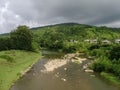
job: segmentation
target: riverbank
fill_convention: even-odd
[[[107,72],[102,72],[98,74],[100,75],[102,78],[109,82],[108,82],[117,86],[120,87],[120,78],[117,77],[117,76],[115,76],[114,74],[108,73]],[[83,65],[83,68],[85,72],[92,73],[95,72],[91,67],[92,64],[94,64],[95,61],[94,60],[91,61],[91,60],[89,60],[89,58],[88,59],[89,61],[86,64]],[[77,62],[79,61],[80,64],[81,60],[79,61],[79,58],[74,58],[78,60]],[[83,61],[86,61],[87,60],[87,58],[83,58]],[[90,58],[91,59],[91,57]],[[93,59],[93,58],[92,58]],[[90,68],[89,68],[90,67]]]
[[[120,86],[120,79],[112,74],[104,72],[101,72],[100,74],[102,77],[103,78],[115,85]]]
[[[4,51],[0,52],[0,90],[9,90],[10,86],[14,84],[13,83],[21,77],[21,75],[25,75],[23,74],[28,71],[33,64],[37,62],[41,55],[40,54],[40,53],[29,52],[25,51],[16,50],[12,50],[10,51]]]

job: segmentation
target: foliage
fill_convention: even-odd
[[[94,55],[98,58],[97,59],[92,65],[93,66],[91,66],[94,71],[99,72],[106,72],[111,73],[116,76],[120,78],[120,68],[119,70],[120,66],[120,59],[118,59],[118,58],[120,54],[118,54],[119,52],[119,46],[115,46],[117,45],[113,46],[115,45],[112,46],[107,48],[106,47],[98,49],[99,50],[95,51]],[[94,51],[95,50],[91,51],[94,52]],[[107,50],[108,52],[106,52]],[[111,58],[112,56],[112,60]],[[108,50],[109,48],[109,51]]]
[[[98,49],[100,48],[102,44],[102,40],[106,40],[106,39],[113,42],[113,44],[115,39],[120,38],[120,29],[115,28],[99,27],[92,26],[80,24],[72,23],[65,23],[63,24],[59,24],[50,26],[40,27],[42,28],[37,28],[33,30],[35,41],[37,41],[40,45],[40,47],[44,47],[46,48],[58,50],[58,49],[62,49],[63,51],[67,50],[66,52],[70,51],[71,53],[71,50],[76,48],[76,41],[77,43],[77,47],[81,48],[81,49],[85,49],[82,45],[87,46],[86,48],[88,48],[89,44],[85,42],[84,44],[84,40],[90,39],[88,40],[97,39],[98,39],[98,44],[91,44],[93,45],[89,48],[92,49]],[[81,43],[81,46],[80,44],[78,43]],[[79,50],[78,48],[76,49]],[[71,44],[72,42],[72,46]],[[105,46],[104,44],[103,46]],[[82,48],[81,47],[82,46]]]
[[[16,30],[10,33],[10,36],[12,41],[13,47],[14,49],[25,50],[31,51],[32,49],[32,41],[33,37],[31,32],[28,27],[24,26],[19,26]]]
[[[119,82],[120,79],[113,74],[104,72],[103,72],[99,74],[101,75],[101,76],[110,81],[110,82],[115,84],[116,85],[120,85],[120,80]]]
[[[117,62],[120,58],[120,45],[118,46],[112,47],[114,48],[110,51],[110,55],[109,58],[112,60],[117,60]]]
[[[37,43],[35,42],[33,38],[33,34],[31,30],[26,26],[19,26],[17,29],[11,32],[9,37],[5,36],[7,37],[1,37],[0,40],[0,51],[5,50],[9,50],[14,49],[21,50],[34,51],[38,50],[38,46],[39,47]]]
[[[91,45],[89,48],[89,50],[99,49],[100,47],[100,45],[96,44],[95,45]]]
[[[69,42],[64,42],[63,47],[63,51],[66,52],[70,52],[68,53],[75,52],[79,51],[79,45],[75,43]]]
[[[10,50],[12,47],[11,39],[8,37],[3,37],[5,38],[0,38],[0,51],[3,50]]]
[[[101,57],[92,64],[92,69],[97,72],[101,72],[105,71],[108,72],[112,72],[112,66],[111,68],[112,64],[107,58],[108,57],[103,56],[105,57]]]

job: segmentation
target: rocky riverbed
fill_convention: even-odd
[[[59,58],[53,59],[49,59],[49,61],[44,65],[45,69],[41,71],[44,72],[51,72],[58,68],[63,66],[69,63],[74,63],[83,65],[82,66],[82,70],[83,70],[88,73],[93,73],[94,71],[89,68],[89,66],[92,62],[93,61],[86,58],[82,58],[80,57],[80,53],[70,53],[72,54],[67,54],[63,56],[64,57],[57,59]],[[64,68],[65,70],[68,68]]]

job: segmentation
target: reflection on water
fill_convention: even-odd
[[[81,70],[81,65],[76,64],[74,63],[70,63],[66,64],[63,66],[58,68],[53,71],[49,72],[42,72],[40,71],[45,69],[44,65],[49,62],[48,58],[59,58],[64,54],[60,54],[53,52],[52,53],[50,52],[44,51],[43,54],[47,56],[45,57],[37,63],[34,66],[31,71],[28,72],[24,77],[17,81],[15,85],[10,89],[13,90],[120,90],[120,89],[105,82],[99,78],[97,77],[91,77],[89,73],[86,73]]]

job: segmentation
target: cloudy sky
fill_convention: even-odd
[[[113,27],[120,27],[120,0],[0,0],[0,33],[4,33],[9,32],[19,25],[27,25],[31,27],[41,26],[46,25],[59,23],[70,22],[77,22],[83,24],[98,25],[102,25]]]

